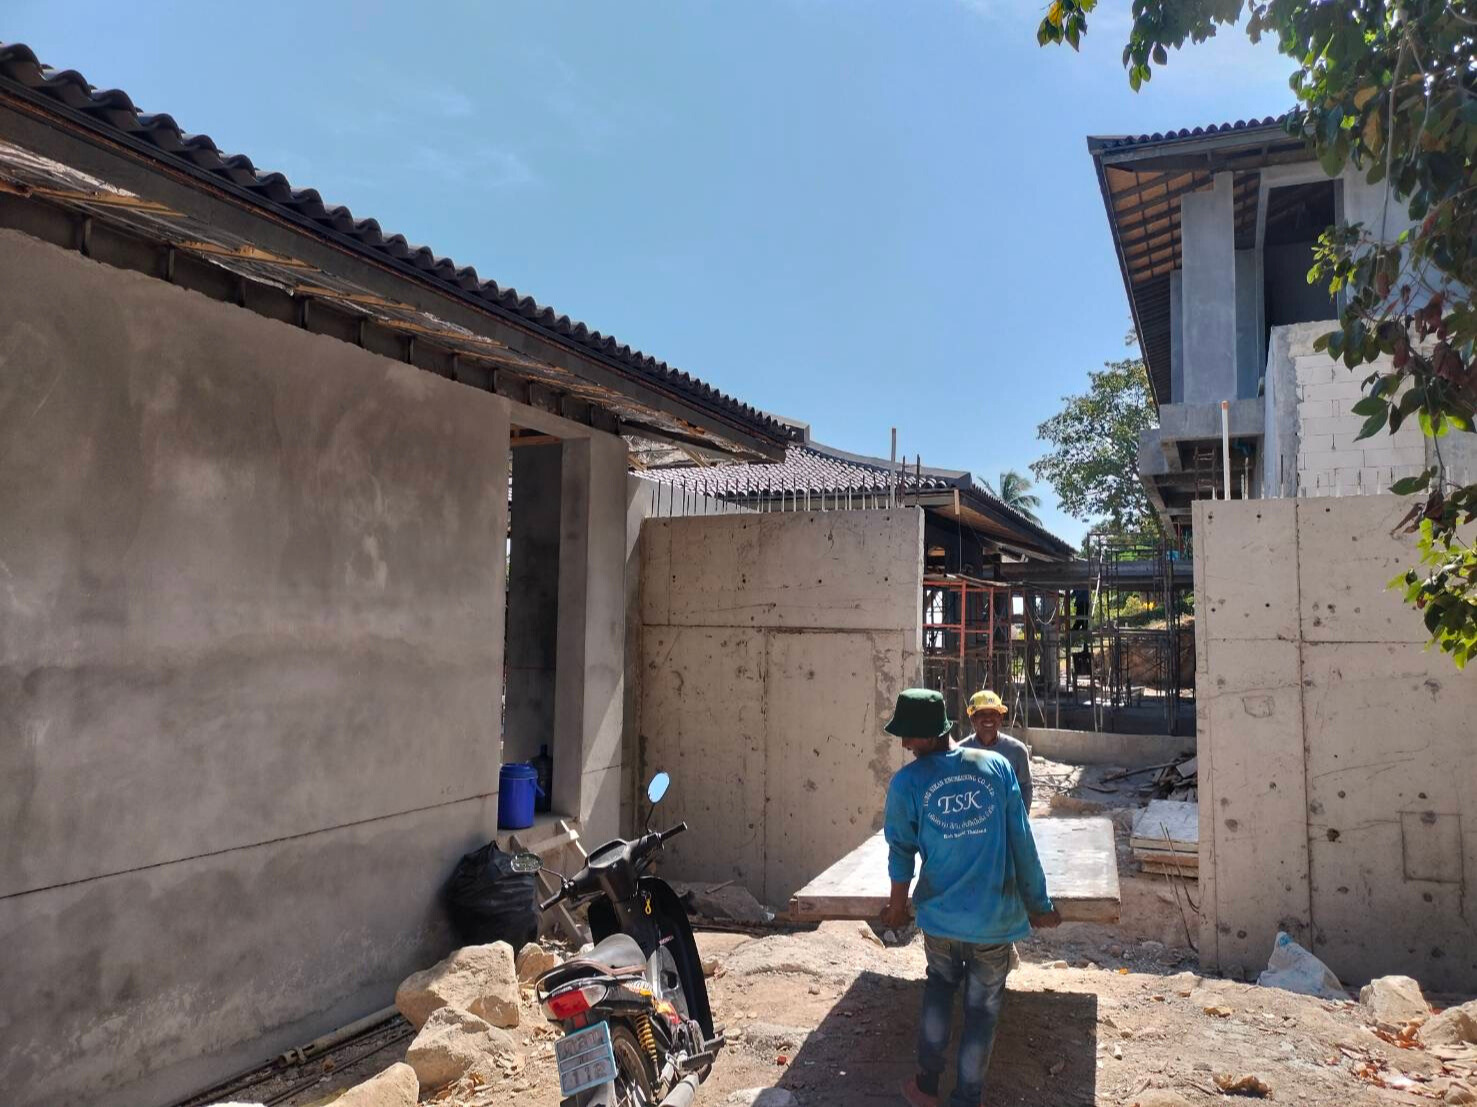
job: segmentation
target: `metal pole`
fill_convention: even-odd
[[[1229,430],[1229,401],[1223,400],[1221,404],[1221,413],[1223,460],[1223,483],[1224,499],[1229,501],[1231,497],[1230,441]]]
[[[892,508],[895,503],[897,455],[897,427],[892,427],[891,432],[891,448],[890,457],[891,483],[889,489],[888,507]]]

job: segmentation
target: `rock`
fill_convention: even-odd
[[[1166,952],[1166,946],[1162,943],[1150,940],[1142,942],[1139,948],[1144,957],[1155,960],[1159,959]]]
[[[1477,1103],[1477,1092],[1470,1087],[1460,1084],[1454,1083],[1448,1088],[1443,1103],[1450,1105],[1467,1105]]]
[[[521,1065],[522,1059],[516,1050],[513,1038],[475,1015],[453,1006],[442,1006],[433,1011],[407,1051],[406,1060],[424,1090],[437,1090],[473,1072],[486,1082],[496,1079],[504,1068]]]
[[[397,1063],[370,1079],[350,1088],[334,1101],[335,1107],[415,1107],[419,1093],[419,1081],[415,1071],[409,1064]]]
[[[1371,981],[1361,989],[1359,1002],[1372,1021],[1398,1024],[1429,1017],[1430,1011],[1417,981],[1405,976],[1385,976]]]
[[[518,952],[515,963],[518,980],[525,983],[532,982],[544,973],[560,965],[559,957],[536,943],[528,943]]]
[[[1416,1035],[1423,1045],[1457,1045],[1477,1042],[1477,999],[1459,1006],[1451,1008],[1432,1018],[1421,1027]]]
[[[797,1101],[792,1093],[782,1088],[753,1088],[733,1092],[723,1101],[729,1107],[796,1107]]]
[[[498,1027],[516,1027],[519,1022],[519,1002],[518,980],[512,948],[506,942],[463,947],[433,967],[406,978],[396,991],[395,1006],[417,1029],[423,1028],[434,1011],[448,1005],[460,1008]]]
[[[1213,1005],[1203,1007],[1203,1013],[1211,1017],[1222,1018],[1228,1018],[1233,1014],[1233,1010],[1229,1007],[1221,1005]]]
[[[754,1022],[745,1029],[745,1043],[757,1052],[764,1053],[797,1052],[811,1037],[818,1041],[824,1038],[824,1032],[800,1027],[762,1022]]]
[[[1190,1101],[1178,1093],[1167,1089],[1151,1089],[1143,1092],[1132,1101],[1133,1107],[1193,1107]]]
[[[1186,971],[1177,974],[1169,978],[1166,982],[1167,987],[1177,995],[1181,997],[1190,997],[1196,988],[1202,983],[1201,978],[1192,972]]]
[[[1048,970],[1063,970],[1070,967],[1068,963],[1064,960],[1055,960],[1043,963],[1041,967]]]

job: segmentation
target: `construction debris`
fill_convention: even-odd
[[[546,972],[560,964],[559,956],[536,943],[528,943],[518,953],[516,959],[517,976],[520,983],[530,983]]]
[[[1130,843],[1134,857],[1146,872],[1164,873],[1192,878],[1199,875],[1199,816],[1198,803],[1169,800],[1154,800],[1133,819]]]
[[[1418,982],[1407,976],[1390,975],[1372,980],[1360,990],[1359,1002],[1371,1020],[1379,1024],[1398,1025],[1417,1020],[1423,1021],[1430,1017],[1430,1008],[1425,1000]]]
[[[467,1011],[451,1006],[441,1006],[433,1012],[407,1051],[406,1058],[423,1089],[435,1090],[474,1074],[484,1083],[521,1068],[524,1062],[511,1036]]]
[[[1421,1043],[1427,1046],[1477,1044],[1477,999],[1446,1010],[1427,1021],[1420,1029],[1417,1035]]]
[[[335,1107],[415,1107],[420,1091],[419,1079],[414,1068],[409,1064],[397,1063],[373,1077],[350,1088],[334,1101]]]
[[[519,990],[513,950],[506,942],[462,947],[434,966],[408,977],[397,989],[394,1003],[403,1016],[419,1029],[425,1026],[433,1013],[443,1006],[457,1007],[497,1027],[517,1027],[519,1020]]]

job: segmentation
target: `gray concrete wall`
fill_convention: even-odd
[[[643,774],[664,767],[675,779],[662,821],[688,820],[693,831],[672,843],[668,872],[691,880],[739,880],[764,901],[783,907],[790,894],[861,842],[880,825],[886,785],[904,758],[900,745],[882,731],[900,688],[916,684],[921,673],[922,515],[916,508],[887,511],[809,512],[646,520],[642,540],[642,678],[639,744]]]
[[[1181,223],[1183,240],[1182,313],[1184,361],[1184,404],[1210,404],[1237,397],[1236,267],[1231,173],[1218,173],[1212,190],[1185,195],[1181,201]]]
[[[1111,765],[1129,768],[1165,763],[1185,754],[1195,754],[1196,740],[1193,736],[1145,735],[1038,728],[1021,728],[1011,732],[1031,747],[1033,754],[1064,763],[1084,765]]]
[[[0,1082],[7,1104],[153,1104],[386,1003],[399,979],[443,953],[450,941],[434,896],[460,854],[494,831],[502,648],[508,404],[337,342],[4,231],[0,236],[0,803],[0,941],[8,952],[0,996]]]
[[[1195,508],[1202,909],[1201,956],[1207,967],[1255,972],[1264,966],[1277,930],[1286,930],[1324,959],[1347,984],[1388,973],[1407,973],[1435,991],[1477,991],[1477,933],[1469,890],[1477,884],[1477,760],[1470,721],[1477,706],[1477,677],[1457,672],[1443,653],[1426,651],[1422,620],[1384,585],[1414,559],[1411,540],[1390,535],[1409,501],[1389,496],[1198,503]]]
[[[637,830],[645,815],[645,778],[640,778],[640,699],[642,683],[641,584],[641,532],[646,519],[687,515],[754,514],[750,509],[650,480],[632,473],[628,475],[626,490],[626,557],[624,581],[626,614],[622,744],[624,769],[621,818],[622,833],[628,834]]]

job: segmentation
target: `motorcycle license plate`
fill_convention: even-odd
[[[566,1036],[554,1045],[561,1087],[561,1095],[567,1097],[589,1088],[615,1080],[617,1073],[608,1023],[600,1022]]]

